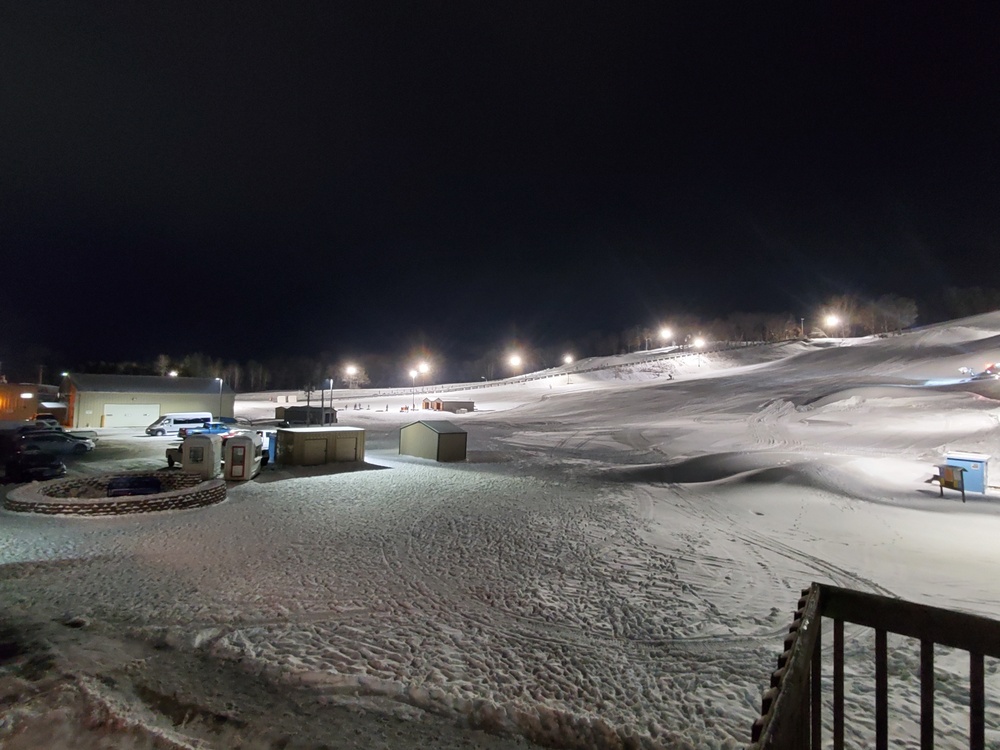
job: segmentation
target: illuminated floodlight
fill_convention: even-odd
[[[358,371],[357,367],[353,365],[348,365],[345,369],[346,374],[351,377],[355,376]]]
[[[176,370],[172,370],[167,374],[171,377],[177,377],[178,375],[178,371]]]
[[[673,333],[671,329],[665,327],[660,330],[659,334],[661,339],[665,341],[673,338]]]
[[[566,365],[570,364],[574,361],[572,356],[567,354],[563,357],[563,361]]]
[[[841,322],[839,316],[831,314],[825,317],[825,321],[826,325],[832,328],[838,326]]]
[[[702,337],[697,337],[692,341],[693,345],[697,348],[703,348],[706,344],[706,340]]]
[[[34,397],[34,394],[30,392],[24,392],[19,395],[23,399],[29,399]]]
[[[411,408],[415,408],[415,381],[418,375],[425,374],[430,371],[430,366],[425,362],[420,362],[414,369],[410,369],[408,374],[411,376]]]
[[[520,355],[515,354],[509,357],[509,363],[511,367],[517,368],[521,366],[523,361]]]

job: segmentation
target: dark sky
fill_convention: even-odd
[[[5,2],[0,11],[0,232],[4,261],[0,354],[37,343],[77,360],[151,357],[195,351],[243,360],[279,353],[400,351],[420,340],[458,352],[515,336],[541,344],[658,320],[673,310],[711,317],[738,310],[807,313],[831,294],[928,296],[936,284],[999,286],[1000,6],[993,2],[527,2],[39,2]]]

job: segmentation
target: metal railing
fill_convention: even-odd
[[[1000,622],[992,619],[816,583],[803,592],[769,688],[763,695],[761,715],[753,724],[751,750],[819,750],[822,746],[822,696],[821,634],[823,617],[833,620],[832,740],[834,750],[843,750],[846,719],[844,709],[844,624],[851,623],[875,630],[875,750],[889,749],[888,664],[887,633],[918,639],[920,667],[920,750],[930,750],[934,744],[934,645],[948,646],[969,653],[969,750],[985,750],[984,707],[984,657],[1000,658]]]
[[[603,362],[589,367],[555,367],[540,371],[497,379],[459,383],[431,385],[401,386],[360,390],[337,389],[335,393],[338,401],[372,399],[410,395],[415,392],[421,395],[486,389],[527,382],[561,378],[586,373],[638,367],[651,363],[708,355],[712,353],[755,347],[780,345],[797,339],[788,339],[776,341],[717,342],[700,349],[690,347],[663,347],[670,351],[659,352],[655,350],[632,352],[620,355],[609,355],[591,358],[598,360],[616,360],[621,357],[633,357],[628,361]],[[290,391],[259,391],[252,394],[241,394],[241,398],[266,400],[272,395],[284,395]],[[300,390],[301,398],[305,399],[305,391]]]

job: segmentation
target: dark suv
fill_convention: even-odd
[[[64,476],[67,470],[65,464],[55,456],[44,452],[33,446],[25,446],[6,461],[5,466],[5,478],[7,482],[18,482],[39,481],[57,478]]]

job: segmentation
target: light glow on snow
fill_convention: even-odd
[[[948,450],[1000,455],[1000,381],[948,381],[963,361],[999,359],[1000,314],[840,347],[821,340],[707,352],[641,353],[575,361],[571,384],[564,371],[435,392],[443,399],[475,400],[476,411],[447,417],[468,431],[469,460],[458,465],[398,456],[398,429],[413,420],[410,389],[352,391],[344,397],[372,408],[342,411],[339,421],[366,429],[370,470],[336,473],[268,469],[254,482],[232,485],[228,501],[206,509],[115,519],[40,518],[4,512],[0,526],[0,594],[10,606],[40,617],[74,613],[113,628],[168,635],[181,647],[239,663],[278,683],[308,685],[327,700],[349,703],[371,698],[412,712],[414,707],[567,748],[610,748],[628,738],[644,748],[738,748],[746,743],[801,588],[818,581],[1000,618],[996,582],[1000,561],[1000,494],[941,494],[930,478]],[[890,701],[903,741],[916,742],[920,700],[919,645],[892,640]],[[961,658],[937,659],[939,747],[962,746],[967,718]],[[871,634],[859,630],[847,639],[853,684],[847,698],[860,746],[866,743],[874,671]],[[120,432],[105,430],[88,472],[120,465],[162,465],[162,443]],[[987,743],[1000,740],[1000,674],[987,669]],[[238,416],[273,417],[275,401],[257,394],[236,401]],[[119,453],[101,463],[110,445]]]

